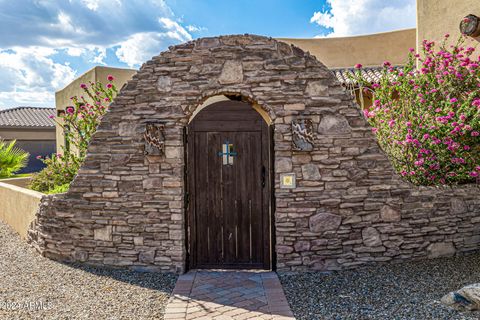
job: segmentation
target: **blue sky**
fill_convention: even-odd
[[[415,0],[189,0],[0,0],[0,109],[22,105],[53,107],[55,92],[95,65],[106,65],[120,67],[139,68],[141,64],[172,45],[201,37],[228,34],[252,33],[276,37],[299,37],[306,38],[356,35],[415,27]]]

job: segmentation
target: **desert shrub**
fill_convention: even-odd
[[[379,83],[369,84],[358,71],[354,77],[360,84],[363,90],[374,90],[374,101],[372,106],[364,111],[365,116],[371,125],[381,147],[388,155],[394,167],[400,175],[412,183],[422,185],[453,184],[474,182],[480,174],[480,59],[474,58],[475,48],[462,46],[465,39],[461,38],[453,45],[447,46],[446,42],[448,34],[436,51],[434,42],[424,41],[421,54],[410,49],[407,64],[402,68],[393,68],[389,62],[384,62],[383,75]],[[361,65],[355,67],[360,70]]]
[[[0,140],[0,178],[7,178],[13,176],[14,173],[20,170],[25,167],[28,163],[29,153],[15,146],[16,142],[15,140],[8,143],[4,141]]]
[[[61,185],[49,190],[49,191],[45,193],[49,194],[56,194],[63,193],[67,192],[70,186],[70,183],[66,183],[68,184]]]
[[[68,190],[67,186],[72,182],[85,158],[88,145],[100,122],[107,109],[117,92],[115,85],[113,76],[107,76],[108,83],[104,86],[101,82],[85,84],[81,84],[81,87],[84,91],[85,95],[71,98],[72,105],[67,107],[58,124],[62,127],[65,138],[65,146],[63,146],[63,152],[46,158],[37,157],[45,163],[46,167],[40,172],[34,176],[30,184],[30,188],[41,192],[49,193],[61,187],[64,192]]]

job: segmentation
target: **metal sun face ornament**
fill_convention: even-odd
[[[464,17],[460,24],[460,30],[462,34],[468,36],[472,37],[476,37],[480,36],[480,18],[472,14],[467,15],[469,16]]]

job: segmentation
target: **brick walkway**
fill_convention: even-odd
[[[178,319],[286,319],[294,319],[277,275],[273,272],[237,271],[203,271],[192,271],[179,277],[169,303],[166,308],[165,320]]]

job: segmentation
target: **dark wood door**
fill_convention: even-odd
[[[225,101],[210,105],[199,113],[188,126],[187,176],[189,181],[189,211],[187,226],[189,241],[189,268],[271,268],[270,177],[269,132],[267,125],[258,112],[246,103],[234,101]]]

